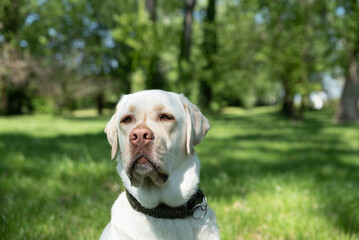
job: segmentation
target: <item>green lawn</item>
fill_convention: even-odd
[[[340,125],[331,123],[332,112],[328,111],[307,113],[307,121],[301,122],[288,121],[277,116],[276,109],[271,107],[246,111],[234,108],[225,110],[223,114],[209,117],[212,128],[207,137],[197,148],[202,163],[201,174],[201,188],[207,195],[209,203],[216,212],[221,233],[222,239],[256,239],[359,239],[359,124]],[[110,218],[110,209],[117,196],[123,189],[120,179],[115,170],[115,163],[110,160],[110,148],[103,130],[110,116],[96,117],[19,116],[19,117],[0,117],[0,239],[97,239]]]

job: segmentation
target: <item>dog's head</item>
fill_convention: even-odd
[[[123,96],[117,105],[115,113],[107,124],[105,130],[109,142],[112,148],[111,153],[111,158],[117,158],[123,169],[130,180],[132,185],[139,188],[145,182],[161,187],[165,185],[171,175],[172,168],[177,167],[192,155],[194,150],[193,147],[201,142],[210,127],[208,121],[202,114],[199,109],[181,94],[156,90],[149,90]]]

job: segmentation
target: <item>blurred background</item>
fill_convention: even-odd
[[[173,2],[152,0],[135,1],[115,0],[2,0],[0,6],[0,112],[7,115],[40,112],[45,113],[62,113],[84,108],[96,108],[100,115],[104,108],[113,107],[121,94],[146,89],[158,88],[183,93],[203,108],[216,111],[226,106],[239,106],[247,108],[260,105],[281,105],[281,112],[291,118],[302,119],[307,108],[320,109],[334,101],[339,103],[335,119],[352,121],[358,119],[358,95],[359,9],[357,0],[336,1],[332,0],[263,1],[259,0],[190,0]]]
[[[97,239],[110,219],[111,206],[124,187],[116,171],[116,162],[110,160],[110,147],[103,131],[121,95],[145,89],[164,89],[184,94],[204,112],[211,125],[211,129],[202,143],[195,147],[201,160],[201,188],[206,194],[210,205],[216,213],[222,239],[235,240],[287,240],[318,239],[359,240],[359,125],[358,121],[359,75],[359,0],[185,0],[179,1],[155,0],[0,0],[0,240],[33,239]]]

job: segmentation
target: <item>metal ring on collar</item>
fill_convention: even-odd
[[[204,196],[202,203],[195,205],[192,210],[193,210],[193,214],[192,218],[198,220],[202,219],[206,216],[207,212],[207,208],[208,204],[207,203],[207,199],[205,194],[203,194]],[[198,208],[200,208],[203,213],[200,217],[195,217],[195,210]]]

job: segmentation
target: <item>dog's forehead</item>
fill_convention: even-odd
[[[178,94],[174,93],[157,90],[151,90],[147,91],[143,91],[128,95],[123,107],[125,111],[132,112],[145,111],[154,111],[158,112],[163,111],[175,111],[179,109],[182,105]]]

